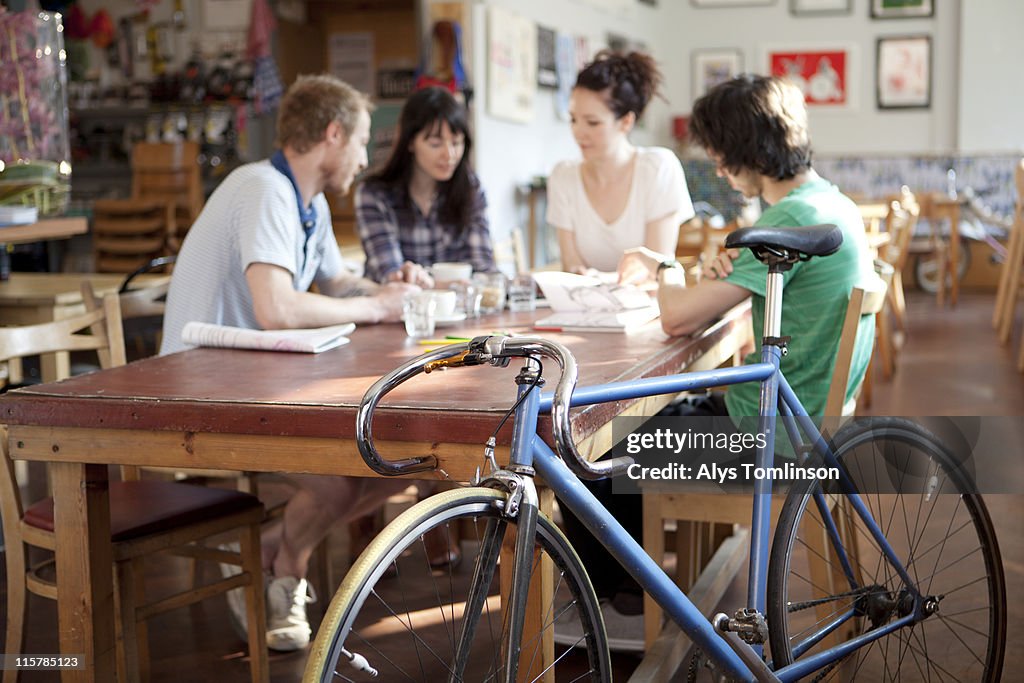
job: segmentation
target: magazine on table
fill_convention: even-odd
[[[560,272],[542,272],[534,274],[534,278],[552,308],[552,315],[536,320],[533,329],[560,331],[599,331],[616,332],[642,325],[658,317],[659,311],[656,301],[646,292],[638,287],[608,282],[596,277]]]
[[[186,324],[182,333],[182,342],[197,346],[293,352],[318,353],[349,343],[348,335],[354,331],[355,325],[350,323],[320,328],[277,330],[255,330],[193,321]]]

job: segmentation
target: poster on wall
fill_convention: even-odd
[[[576,42],[573,36],[558,32],[556,40],[556,68],[558,83],[555,99],[556,116],[563,121],[569,121],[569,100],[577,76],[576,53]]]
[[[537,27],[533,22],[503,8],[492,5],[487,8],[488,55],[487,74],[487,105],[490,115],[513,122],[528,123],[534,119],[534,103],[537,87]]]
[[[933,0],[871,0],[871,18],[902,18],[931,17],[934,13]]]
[[[702,96],[715,86],[736,76],[743,71],[743,56],[741,51],[737,49],[711,49],[709,50],[695,50],[692,54],[692,95],[694,100]]]
[[[929,108],[931,101],[931,40],[929,35],[879,38],[877,46],[877,104],[880,109],[899,108]]]
[[[791,47],[767,47],[765,61],[767,71],[772,75],[786,78],[803,92],[807,106],[825,109],[848,109],[856,106],[857,80],[856,46],[851,43],[827,46]]]
[[[558,80],[556,60],[556,32],[552,29],[538,26],[537,33],[537,51],[538,55],[537,82],[539,86],[552,88],[558,86]]]
[[[328,38],[328,72],[346,82],[354,88],[364,93],[371,93],[375,91],[374,82],[374,35],[370,32],[340,32],[330,34]]]

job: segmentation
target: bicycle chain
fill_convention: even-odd
[[[787,612],[794,612],[824,604],[845,598],[863,595],[871,592],[872,587],[863,587],[846,592],[834,595],[826,598],[822,598],[803,602],[793,603],[787,607]]]

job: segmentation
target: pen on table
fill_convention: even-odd
[[[444,339],[424,339],[417,342],[420,345],[445,345],[463,342],[468,342],[472,339],[459,337],[447,337]]]

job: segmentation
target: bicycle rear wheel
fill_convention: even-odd
[[[854,425],[837,433],[833,450],[921,595],[934,600],[935,612],[852,652],[840,662],[819,670],[813,680],[932,681],[999,681],[1005,645],[1006,613],[1005,585],[999,549],[987,509],[955,457],[924,429],[906,420],[883,418]],[[775,669],[805,659],[845,640],[884,627],[914,610],[912,597],[845,496],[826,491],[821,507],[812,494],[817,484],[808,481],[790,492],[782,510],[773,543],[769,572],[769,635]],[[844,572],[834,543],[829,542],[820,507],[829,509],[850,559]],[[831,634],[815,639],[833,626]]]
[[[444,681],[504,681],[503,655],[507,647],[508,616],[500,605],[498,561],[503,540],[507,548],[517,522],[503,517],[501,510],[506,495],[490,489],[472,488],[442,492],[421,502],[390,523],[356,561],[332,601],[314,642],[303,680],[308,682],[385,680]],[[559,631],[553,653],[544,658],[541,634],[525,637],[520,654],[520,680],[574,680],[610,681],[610,661],[600,609],[587,574],[566,538],[547,517],[539,516],[532,562],[534,576],[539,572],[551,594],[542,606],[539,633]],[[432,568],[424,537],[431,530],[461,535],[461,551],[473,561],[457,567]],[[351,667],[349,652],[365,658],[378,676]],[[530,590],[529,604],[545,597]],[[540,664],[545,658],[550,664],[546,669]]]

